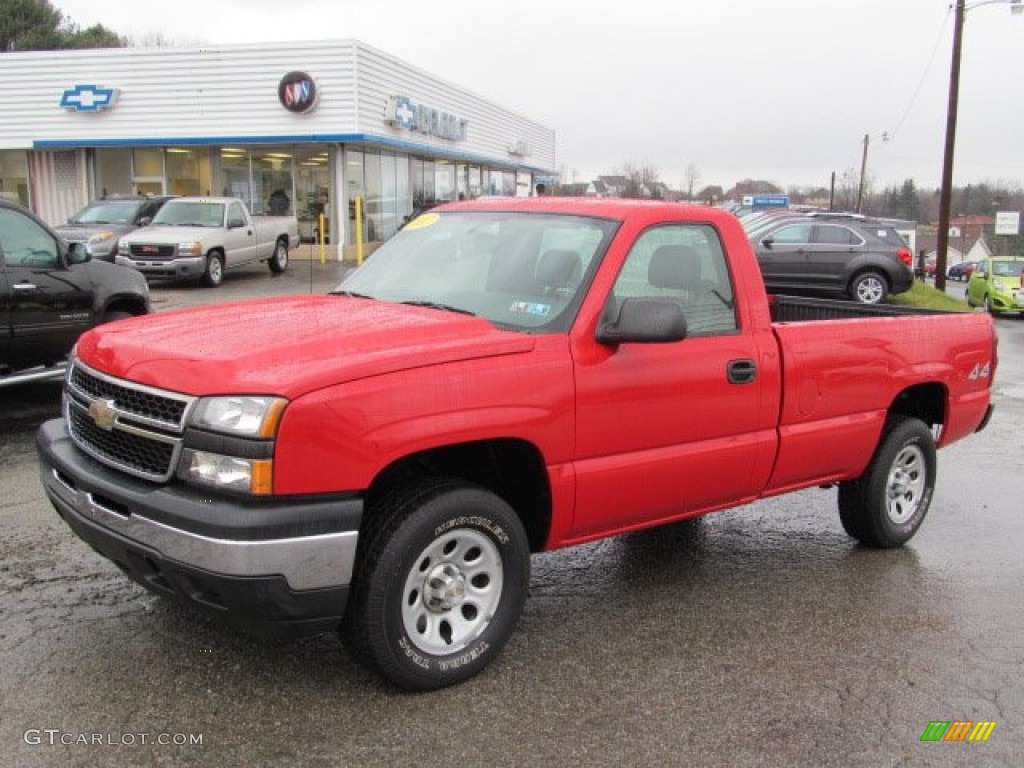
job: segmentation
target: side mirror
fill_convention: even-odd
[[[775,240],[771,237],[766,237],[760,242],[765,248],[770,250],[773,246]]]
[[[81,243],[72,243],[67,250],[68,256],[67,260],[69,265],[85,263],[91,260],[91,256],[88,251],[85,245]]]
[[[153,219],[149,215],[138,220],[138,227],[143,227],[147,226],[151,224]]]
[[[673,299],[661,297],[634,297],[623,300],[615,319],[601,322],[597,331],[597,341],[602,344],[615,345],[626,342],[647,343],[661,343],[678,341],[686,338],[687,328],[685,316],[679,303]]]
[[[241,219],[231,219],[228,223],[228,228],[231,229],[237,228],[241,228],[245,226],[245,221]]]

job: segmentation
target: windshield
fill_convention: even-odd
[[[71,223],[82,224],[120,224],[129,225],[133,223],[142,201],[132,200],[124,200],[120,201],[106,200],[92,203],[78,213],[71,219]]]
[[[207,202],[179,202],[171,201],[164,205],[154,217],[152,224],[178,226],[223,227],[225,205],[221,203]]]
[[[992,274],[996,276],[1006,276],[1019,277],[1024,269],[1024,260],[1015,260],[1013,261],[994,261],[992,265]]]
[[[571,324],[590,279],[619,222],[580,216],[534,213],[455,211],[423,213],[373,254],[365,264],[345,279],[334,292],[386,301],[423,305],[480,316],[505,329],[541,332],[565,332]]]

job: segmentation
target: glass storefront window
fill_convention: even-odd
[[[164,154],[162,149],[156,148],[137,148],[133,151],[133,176],[132,181],[136,194],[164,194]]]
[[[396,162],[396,191],[398,222],[399,227],[406,222],[413,210],[413,197],[410,180],[410,168],[412,161],[405,157],[397,157]]]
[[[504,196],[514,197],[516,194],[516,176],[515,172],[502,172],[501,177],[501,190],[500,194]]]
[[[379,233],[379,239],[386,240],[395,234],[400,224],[398,202],[397,198],[396,159],[395,155],[384,153],[381,157],[381,197],[382,201],[381,216],[381,227]]]
[[[27,152],[20,150],[10,150],[8,151],[0,151],[0,198],[19,203],[25,207],[29,207],[28,165]]]
[[[381,239],[382,223],[381,215],[382,209],[381,157],[379,153],[368,151],[364,153],[364,165],[365,197],[364,202],[365,224],[366,230],[364,234],[366,242],[374,242]]]
[[[348,225],[345,240],[346,245],[354,245],[356,241],[355,212],[356,211],[355,198],[364,196],[365,191],[364,180],[364,161],[363,152],[357,150],[345,149],[345,165],[344,174],[346,185],[346,202],[348,210]],[[361,238],[366,241],[365,227]],[[365,210],[363,217],[365,222]]]
[[[292,146],[263,148],[258,151],[253,151],[251,155],[252,181],[252,199],[248,206],[253,214],[268,214],[287,215],[293,211],[292,201],[294,197],[292,163],[294,153]]]
[[[97,149],[95,153],[95,170],[97,195],[102,198],[113,196],[124,196],[133,194],[132,171],[132,151],[128,149]]]
[[[295,194],[294,208],[299,221],[300,237],[304,242],[318,243],[321,225],[320,214],[324,214],[323,229],[326,234],[330,229],[330,212],[327,204],[330,187],[330,172],[329,153],[326,147],[319,145],[296,146],[295,159]]]
[[[249,153],[246,149],[225,147],[220,149],[220,176],[221,182],[219,190],[222,196],[238,197],[248,204],[251,197]]]
[[[450,201],[456,199],[456,181],[455,174],[456,170],[455,165],[448,161],[444,160],[437,160],[435,163],[435,178],[436,200],[438,203]]]
[[[166,150],[166,160],[165,164],[168,193],[178,195],[211,195],[211,173],[209,151],[205,148],[198,149],[171,147]]]

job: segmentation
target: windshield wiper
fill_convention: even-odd
[[[345,290],[330,291],[330,295],[336,295],[355,298],[375,300],[375,297],[368,295],[356,292]]]
[[[474,312],[461,308],[433,301],[419,300],[412,300],[408,301],[398,302],[405,305],[432,308],[472,316],[477,316]]]

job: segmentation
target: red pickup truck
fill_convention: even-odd
[[[847,533],[869,547],[899,547],[915,533],[932,502],[937,449],[983,428],[988,418],[997,343],[989,315],[931,313],[766,295],[754,256],[737,219],[718,209],[675,204],[545,198],[483,200],[441,206],[412,221],[332,293],[217,305],[127,320],[83,335],[68,370],[63,418],[43,424],[37,436],[44,487],[60,515],[79,536],[145,586],[252,626],[315,632],[338,627],[359,658],[402,687],[424,691],[465,680],[489,664],[513,631],[528,591],[531,554],[679,520],[809,486],[838,485],[839,516]]]

